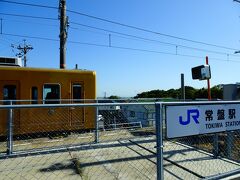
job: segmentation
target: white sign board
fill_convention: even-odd
[[[219,132],[240,129],[240,104],[223,104],[221,105],[200,105],[192,106],[188,105],[180,106],[177,105],[173,106],[166,106],[166,115],[167,137],[170,138],[181,137],[186,136],[202,134]]]

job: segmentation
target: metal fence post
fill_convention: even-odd
[[[162,108],[162,104],[160,103],[156,103],[155,106],[155,110],[156,114],[155,119],[156,117],[156,137],[157,159],[157,180],[162,180],[164,178],[163,173],[163,119]]]
[[[213,154],[216,159],[219,154],[219,146],[218,142],[219,144],[218,139],[218,135],[216,132],[213,136]]]
[[[7,130],[7,154],[10,155],[12,154],[13,150],[13,109],[11,108],[9,109],[8,109]],[[11,102],[10,100],[9,105],[12,105],[12,101]]]
[[[232,131],[228,131],[227,133],[226,142],[226,151],[225,149],[227,158],[232,159],[232,151],[234,144],[234,137],[235,139],[233,132]]]
[[[114,130],[116,130],[116,117],[114,115]]]
[[[96,106],[95,109],[95,143],[99,143],[99,121],[98,118],[99,120],[98,115],[98,105],[97,105]],[[97,100],[96,103],[97,104],[99,102]]]

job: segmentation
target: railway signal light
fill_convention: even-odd
[[[208,65],[203,65],[199,66],[192,68],[192,79],[197,79],[202,80],[211,79],[211,73],[210,66]]]

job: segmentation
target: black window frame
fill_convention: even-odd
[[[31,103],[34,104],[38,104],[38,87],[34,86],[31,88]]]
[[[80,83],[72,83],[72,97],[73,103],[77,103],[81,102],[81,101],[83,98],[83,85]],[[78,91],[78,94],[75,94],[74,88],[76,87],[78,87],[76,88],[80,87],[80,93]],[[79,96],[80,95],[80,98]]]
[[[43,103],[46,104],[60,104],[61,94],[61,85],[58,83],[45,83],[43,86]],[[45,90],[47,89],[52,89],[49,91]],[[57,90],[56,91],[56,92],[53,91]],[[56,88],[57,87],[59,88]]]
[[[6,84],[5,86],[4,84],[2,91],[3,89],[3,95],[4,105],[5,105],[9,104],[12,99],[14,105],[15,103],[16,105],[17,93],[17,86],[12,84]],[[9,88],[12,92],[11,93],[11,97],[9,97]],[[7,94],[7,98],[6,96]]]

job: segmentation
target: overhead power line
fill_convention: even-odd
[[[199,51],[213,53],[218,54],[225,55],[238,56],[228,53],[224,52],[216,51],[205,49],[192,47],[179,44],[172,43],[160,41],[158,40],[147,38],[140,36],[133,35],[125,33],[123,33],[106,29],[102,28],[94,27],[96,26],[91,26],[74,22],[70,22],[70,24],[73,24],[89,28],[97,30],[99,30],[103,31],[120,35],[129,37],[146,41],[155,42],[153,43],[158,43],[171,46],[182,48],[194,50]]]
[[[1,13],[0,11],[0,15],[12,16],[17,17],[21,17],[28,18],[37,19],[52,20],[59,20],[56,18],[45,17],[39,16],[35,16],[25,15],[19,14],[5,13]]]
[[[167,55],[178,56],[192,58],[204,59],[205,57],[200,56],[196,56],[185,54],[181,54],[179,53],[177,54],[169,52],[159,51],[146,49],[134,48],[121,46],[117,46],[111,45],[111,46],[104,44],[90,43],[86,42],[72,41],[70,39],[69,43],[74,44],[84,45],[91,46],[101,47],[108,48],[117,49],[133,51],[144,52],[148,53],[163,54]],[[29,38],[41,40],[44,40],[58,42],[60,41],[57,39],[48,38],[35,36],[30,36],[14,34],[3,33],[2,35],[18,37],[27,38]],[[229,62],[233,62],[240,63],[240,61],[228,59],[223,59],[211,57],[212,60]]]
[[[22,26],[24,26],[23,23],[26,24],[30,24],[32,26],[36,27],[35,25],[45,26],[54,27],[60,28],[59,27],[59,25],[58,24],[44,23],[43,23],[39,21],[31,21],[31,22],[24,20],[17,20],[13,19],[3,18],[2,20],[5,22],[11,22],[15,24],[16,23],[21,23]],[[78,29],[76,28],[70,28],[73,29]]]
[[[105,22],[129,28],[145,32],[150,33],[157,35],[163,36],[176,39],[193,43],[200,44],[213,47],[225,49],[233,51],[237,51],[238,49],[215,44],[199,41],[194,40],[177,36],[172,35],[163,33],[148,29],[135,26],[122,23],[99,17],[91,15],[84,13],[79,12],[72,10],[67,10],[67,12],[83,16],[93,19],[99,20]],[[25,3],[21,2],[4,0],[0,0],[0,2],[16,4],[21,5],[37,7],[44,8],[57,9],[59,8],[51,6],[35,4],[31,3]]]
[[[90,15],[83,13],[78,12],[70,10],[66,10],[69,12],[83,16],[89,17],[90,18],[95,19],[106,22],[113,24],[119,25],[122,26],[133,29],[150,33],[163,36],[172,38],[176,39],[190,42],[205,45],[220,48],[224,49],[233,50],[233,51],[237,50],[237,49],[224,46],[208,43],[200,41],[193,40],[177,36],[170,35],[168,34],[162,33],[155,31],[139,27],[118,22],[102,18]]]
[[[93,29],[106,32],[109,33],[117,34],[118,35],[122,35],[119,37],[124,38],[129,37],[135,40],[147,41],[150,42],[157,43],[165,45],[172,46],[178,48],[182,48],[189,49],[197,51],[212,53],[216,54],[225,55],[229,55],[239,57],[239,55],[235,55],[228,53],[224,52],[216,51],[200,48],[192,47],[174,43],[165,42],[157,40],[134,35],[111,30],[103,28],[95,27],[97,26],[92,26],[84,24],[74,22],[70,22],[70,24],[76,25]],[[0,13],[0,15],[12,16],[16,17],[31,18],[36,19],[51,20],[58,21],[58,19],[56,18],[47,17],[39,16],[32,16],[20,14],[2,13]],[[70,26],[69,28],[75,29],[74,28]],[[104,35],[108,35],[110,34],[106,34]]]
[[[16,4],[20,5],[29,6],[43,8],[53,9],[57,9],[58,11],[58,7],[44,5],[29,3],[27,3],[15,1],[1,0],[0,1],[1,2],[13,4]]]
[[[58,39],[48,38],[43,37],[35,36],[22,35],[9,33],[3,33],[0,35],[12,36],[13,37],[28,38],[41,40],[52,41],[58,42],[59,40]]]

